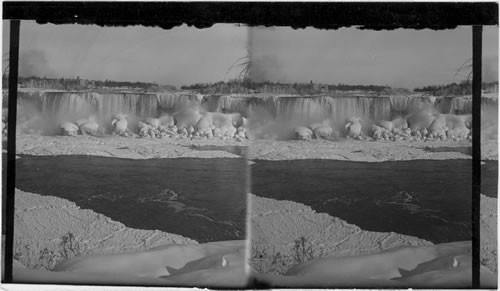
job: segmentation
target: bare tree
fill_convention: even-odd
[[[6,65],[3,68],[3,72],[2,76],[3,78],[7,78],[8,77],[9,67],[9,52],[5,52],[7,53],[4,53],[2,59],[2,63]]]
[[[224,79],[225,81],[228,74],[232,69],[236,67],[240,67],[241,68],[238,77],[239,80],[243,80],[247,78],[250,70],[250,59],[249,55],[247,55],[237,59],[228,69],[225,74]]]
[[[472,58],[469,58],[457,69],[454,75],[453,80],[455,80],[455,79],[460,72],[464,70],[469,70],[466,81],[468,82],[471,80],[472,74]]]

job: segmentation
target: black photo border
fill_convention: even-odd
[[[199,28],[206,28],[218,23],[239,23],[250,26],[289,26],[295,29],[310,27],[321,29],[336,29],[353,26],[359,29],[382,30],[391,30],[400,28],[441,30],[454,28],[462,25],[473,26],[473,101],[472,148],[473,152],[472,193],[472,231],[473,261],[472,288],[479,289],[480,243],[480,112],[481,66],[481,35],[482,25],[498,25],[498,2],[492,2],[340,2],[165,2],[23,2],[3,1],[3,20],[11,20],[10,46],[9,103],[7,154],[6,232],[5,253],[5,272],[4,283],[13,283],[12,278],[15,170],[15,132],[19,45],[19,20],[34,20],[41,24],[77,24],[107,26],[117,26],[140,25],[168,29],[185,24]]]

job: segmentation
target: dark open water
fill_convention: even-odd
[[[498,192],[497,194],[498,188],[498,161],[494,160],[489,161],[482,161],[486,164],[481,165],[481,192],[487,196],[497,198]]]
[[[17,163],[17,188],[34,193],[61,197],[77,203],[80,207],[94,210],[134,228],[147,229],[158,229],[187,236],[202,242],[207,241],[244,238],[245,232],[246,192],[246,163],[244,159],[194,159],[190,158],[138,160],[82,156],[68,156],[46,157],[23,156]],[[257,161],[252,167],[252,192],[260,196],[299,202],[310,206],[318,212],[325,212],[357,225],[366,230],[381,231],[391,231],[423,238],[436,242],[470,239],[471,193],[471,160],[421,161],[408,161],[369,163],[320,160],[297,160],[293,161]],[[491,197],[497,197],[498,161],[487,161],[482,167],[482,193]],[[230,150],[235,153],[245,155],[245,149]]]
[[[100,157],[78,156],[37,157],[32,156],[23,156],[16,163],[16,187],[25,191],[64,198],[74,202],[82,208],[91,209],[123,223],[128,227],[144,229],[157,229],[186,236],[202,242],[221,240],[241,239],[245,238],[246,204],[246,161],[242,159],[193,159],[189,158],[136,160]]]
[[[406,161],[371,163],[322,160],[258,161],[252,166],[252,192],[259,196],[299,202],[310,206],[318,212],[324,212],[352,223],[366,230],[398,233],[416,236],[436,243],[471,239],[472,160],[420,161]],[[496,197],[496,177],[492,173],[496,166],[497,162],[488,162],[483,168],[483,189],[485,194]]]

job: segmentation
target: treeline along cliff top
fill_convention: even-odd
[[[76,79],[66,78],[51,78],[31,76],[32,77],[19,77],[17,85],[21,88],[30,88],[47,90],[83,91],[92,90],[119,90],[147,92],[158,92],[182,90],[194,91],[203,94],[250,94],[263,93],[272,94],[305,95],[333,94],[338,92],[359,91],[383,95],[411,94],[412,91],[406,88],[393,88],[389,86],[373,85],[327,84],[315,83],[312,81],[305,83],[255,82],[247,79],[241,80],[234,79],[226,82],[222,81],[214,83],[199,83],[177,87],[170,85],[160,85],[154,82],[149,82],[101,80],[92,80],[82,79],[78,77]],[[472,92],[472,83],[468,80],[458,83],[454,83],[438,85],[431,85],[413,89],[413,92],[427,94],[434,96],[457,96],[470,95]],[[493,82],[482,82],[482,90],[487,93],[498,93],[498,81]],[[3,86],[3,90],[7,88],[8,82],[4,75]]]

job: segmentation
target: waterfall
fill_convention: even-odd
[[[436,107],[438,111],[443,113],[460,114],[472,114],[472,96],[457,96],[455,97],[444,97],[437,99],[436,103]],[[481,106],[482,110],[491,107],[496,107],[498,104],[498,100],[490,98],[481,98]]]
[[[219,98],[220,100],[222,96],[220,95],[206,95],[208,96],[204,96],[202,100],[202,106],[206,111],[213,112],[217,111],[217,110],[219,107]]]
[[[96,106],[96,100],[93,93],[83,93],[85,94],[68,92],[48,92],[42,96],[42,106],[41,111],[43,118],[52,119],[56,122],[67,121],[73,119],[77,119],[87,117],[93,113]]]
[[[42,106],[42,100],[43,94],[36,92],[37,93],[31,92],[18,92],[17,105],[17,118],[18,122],[22,122],[29,119],[33,116],[38,114],[41,110]],[[7,93],[3,98],[8,98]],[[7,105],[7,102],[4,103]]]
[[[355,116],[370,120],[391,119],[391,103],[390,99],[381,97],[338,97],[322,96],[320,97],[281,97],[276,100],[277,108],[277,117],[283,119],[292,119],[303,122],[304,124],[308,123],[317,122],[326,118],[330,119],[336,123],[344,123],[346,119]]]
[[[391,110],[391,116],[393,117],[400,116],[404,116],[412,112],[421,110],[425,108],[433,107],[436,100],[434,97],[407,96],[406,96],[390,96]]]
[[[460,96],[458,97],[442,97],[437,100],[435,105],[439,112],[445,113],[458,114],[466,114],[472,112],[472,98],[469,96]]]
[[[323,96],[277,96],[203,95],[187,92],[165,93],[108,93],[86,92],[68,92],[55,91],[51,92],[18,92],[18,116],[22,119],[28,119],[36,115],[41,117],[53,126],[63,121],[73,121],[94,115],[100,124],[109,124],[113,115],[121,112],[130,116],[132,120],[158,116],[163,112],[171,113],[187,106],[201,106],[204,110],[212,112],[240,113],[244,116],[253,117],[259,121],[276,120],[284,124],[289,123],[305,125],[321,121],[327,118],[339,126],[343,126],[345,120],[354,116],[362,118],[366,124],[381,120],[389,120],[397,116],[404,116],[411,112],[431,107],[437,112],[456,114],[470,114],[472,110],[472,98],[468,96],[442,97],[404,96],[345,96],[341,97]],[[498,103],[497,99],[487,98],[482,98],[481,102],[483,111],[495,109]]]
[[[311,123],[319,121],[327,117],[329,109],[324,105],[330,105],[324,102],[323,98],[319,98],[288,97],[281,97],[276,100],[276,114],[278,119],[285,120],[294,120],[298,122],[305,123]]]
[[[187,106],[199,105],[202,101],[203,97],[202,95],[188,94],[163,93],[162,93],[156,94],[157,101],[159,108],[163,111],[169,112],[173,112],[178,110]]]
[[[248,117],[258,113],[259,114],[264,114],[270,116],[277,117],[277,110],[278,102],[279,98],[275,96],[266,96],[264,97],[253,97],[247,98],[247,103],[249,107],[248,111],[246,116]]]
[[[387,120],[392,118],[394,114],[393,113],[391,105],[391,100],[388,98],[373,98],[372,103],[372,108],[370,109],[371,113],[371,119],[374,120]]]
[[[250,106],[248,102],[248,98],[243,97],[221,96],[218,100],[217,104],[217,108],[213,111],[222,112],[237,112],[242,114],[246,116],[248,115],[249,108]]]

